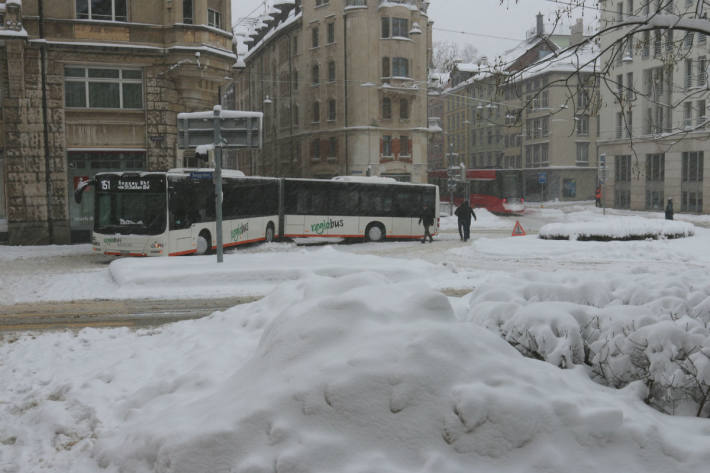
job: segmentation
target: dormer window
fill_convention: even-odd
[[[78,19],[85,19],[111,21],[127,21],[127,15],[126,0],[76,0],[76,15]]]

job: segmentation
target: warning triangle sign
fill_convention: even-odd
[[[526,234],[522,226],[517,220],[512,233],[512,236],[525,236]]]

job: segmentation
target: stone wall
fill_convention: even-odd
[[[47,70],[47,141],[49,148],[45,148],[45,129],[43,115],[41,60],[41,51],[39,47],[28,47],[24,40],[6,40],[7,93],[3,98],[3,119],[5,130],[5,148],[9,244],[22,244],[69,243],[66,199],[66,176],[64,140],[64,124],[62,74],[58,75],[56,70]],[[52,67],[49,61],[48,68]]]

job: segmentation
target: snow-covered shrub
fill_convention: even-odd
[[[489,281],[470,294],[468,318],[494,330],[525,356],[545,361],[561,368],[570,368],[575,365],[586,365],[594,380],[609,386],[622,388],[640,380],[646,387],[645,401],[656,409],[669,414],[710,417],[710,287],[697,288],[697,277],[688,274],[662,286],[658,280],[641,278],[637,281],[614,279],[602,282],[563,275],[560,281],[532,282],[513,284],[509,277]],[[511,292],[500,287],[516,288]]]
[[[560,240],[603,241],[619,240],[624,241],[654,239],[669,239],[689,237],[695,235],[695,228],[693,224],[686,222],[664,220],[639,217],[629,217],[609,216],[604,218],[585,222],[563,223],[553,223],[545,225],[539,230],[539,237],[543,239]]]

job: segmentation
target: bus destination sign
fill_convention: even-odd
[[[113,175],[105,175],[103,176],[97,176],[97,190],[100,192],[160,192],[165,190],[165,180],[163,176]]]

